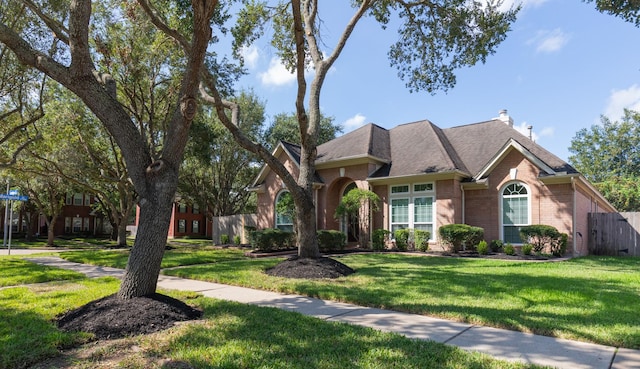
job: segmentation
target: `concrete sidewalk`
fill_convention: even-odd
[[[459,347],[465,350],[481,352],[500,359],[570,369],[590,368],[597,369],[623,369],[640,368],[640,351],[586,343],[449,321],[440,319],[323,300],[296,295],[284,295],[278,293],[160,275],[158,286],[164,289],[184,290],[198,292],[205,296],[215,298],[262,306],[274,307],[326,320],[364,326],[388,332],[397,333],[413,339],[431,340]],[[111,276],[119,278],[123,275],[124,271],[120,269],[93,266],[69,262],[57,257],[30,257],[24,259],[35,263],[78,271],[90,277]]]

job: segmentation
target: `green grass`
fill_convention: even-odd
[[[41,283],[51,281],[79,279],[85,278],[83,274],[71,271],[39,265],[28,262],[16,257],[2,257],[0,260],[0,287],[12,286],[24,284]]]
[[[215,256],[223,250],[204,250],[192,259],[181,254],[189,252],[174,250],[166,252],[165,267],[180,264],[185,257],[184,264],[211,263],[164,270],[163,274],[281,292],[301,294],[325,299],[438,317],[476,324],[635,349],[640,349],[640,316],[636,309],[640,304],[640,259],[627,257],[589,257],[560,262],[546,262],[540,263],[479,259],[426,257],[397,254],[370,254],[346,255],[338,259],[357,270],[354,275],[336,280],[300,280],[270,277],[263,272],[283,259],[241,259],[239,250],[227,250],[232,256]],[[89,255],[86,260],[78,260],[107,266],[110,252],[104,253],[102,259],[85,252],[76,255]]]
[[[387,368],[392,367],[415,368],[534,368],[528,365],[499,361],[482,354],[469,353],[457,348],[429,341],[411,340],[398,335],[379,332],[371,329],[329,322],[275,309],[252,306],[200,297],[192,293],[163,292],[198,306],[204,310],[204,321],[196,324],[186,324],[156,335],[151,340],[140,336],[136,345],[145,351],[144,357],[167,358],[188,363],[195,368],[311,368]],[[87,334],[59,332],[52,321],[59,314],[115,292],[120,282],[113,278],[85,279],[46,283],[39,285],[11,287],[0,290],[0,358],[0,369],[26,367],[47,358],[57,356],[60,349],[78,346],[89,339]],[[94,367],[96,358],[90,355],[84,359],[76,358],[75,364],[84,367]],[[38,274],[25,265],[20,271],[24,275]],[[121,362],[126,368],[128,359],[124,357]]]
[[[332,323],[272,308],[264,308],[204,298],[199,301],[199,305],[204,308],[206,322],[202,325],[192,325],[174,335],[158,349],[157,355],[167,354],[176,360],[185,361],[198,368],[394,368],[522,368],[531,366],[500,361],[475,353],[469,353],[457,348],[429,341],[411,340],[396,334],[384,333],[372,329],[337,323]]]
[[[119,284],[119,280],[112,278],[102,278],[98,279],[82,279],[71,282],[56,282],[28,287],[13,287],[0,290],[0,348],[0,368],[21,368],[43,359],[57,355],[59,349],[74,346],[87,340],[88,335],[79,333],[65,333],[58,330],[52,320],[58,315],[94,300],[116,292]],[[25,274],[29,274],[30,270],[24,269]]]
[[[234,260],[239,260],[244,258],[244,251],[236,249],[204,248],[185,247],[165,251],[162,263],[162,268],[170,268],[180,266],[197,264],[226,262]],[[60,254],[61,257],[69,261],[94,265],[109,266],[117,268],[125,268],[129,255],[129,250],[88,250],[86,251],[70,251]]]
[[[297,280],[269,277],[262,272],[278,260],[246,260],[208,265],[199,265],[164,271],[165,274],[289,293],[295,293],[326,299],[438,317],[477,324],[636,349],[640,348],[640,315],[636,312],[640,303],[640,259],[592,257],[575,259],[563,262],[531,263],[473,259],[421,257],[392,254],[363,254],[345,256],[338,259],[357,270],[354,275],[336,280]]]

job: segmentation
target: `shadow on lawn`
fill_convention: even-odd
[[[264,308],[221,301],[203,300],[206,321],[205,325],[191,325],[168,345],[172,353],[177,359],[186,361],[197,367],[273,367],[306,368],[318,367],[329,368],[384,367],[430,367],[447,368],[460,367],[483,368],[503,367],[504,363],[490,363],[476,355],[470,355],[457,348],[432,342],[412,340],[396,335],[387,334],[361,327],[326,322],[297,314],[291,314],[275,308]]]
[[[640,316],[636,312],[638,288],[615,278],[591,278],[588,273],[595,270],[626,272],[633,271],[633,262],[622,260],[623,267],[617,267],[617,259],[600,261],[589,258],[572,260],[561,264],[486,261],[440,258],[399,258],[386,256],[382,259],[371,256],[357,259],[356,276],[372,282],[361,285],[326,283],[298,283],[295,288],[299,293],[311,296],[349,302],[366,306],[439,317],[475,324],[594,342],[619,347],[640,348]]]

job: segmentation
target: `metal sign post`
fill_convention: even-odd
[[[3,249],[6,245],[8,248],[8,255],[10,255],[11,247],[11,239],[12,229],[11,224],[13,220],[13,201],[28,201],[29,197],[27,196],[19,195],[18,190],[10,190],[8,182],[7,185],[7,194],[0,194],[0,200],[6,200],[5,209],[5,227]],[[11,206],[11,211],[9,217],[9,206]],[[8,240],[8,247],[7,244],[7,238]]]
[[[5,202],[5,206],[4,227],[4,232],[3,248],[7,245],[8,227],[8,222],[7,224],[8,219],[9,205],[9,199],[7,198]],[[6,190],[7,196],[10,190],[10,184],[8,180],[7,182],[7,192]]]

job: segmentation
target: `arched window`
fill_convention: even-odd
[[[278,194],[276,199],[275,206],[275,228],[277,228],[286,231],[293,232],[293,215],[294,209],[293,200],[290,193],[287,191],[283,191]]]
[[[530,225],[530,191],[521,183],[515,182],[507,185],[502,192],[502,215],[503,237],[504,242],[517,243],[522,243],[519,233],[521,227]]]

